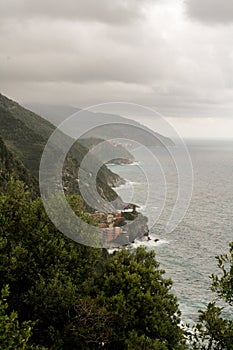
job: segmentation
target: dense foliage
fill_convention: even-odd
[[[198,349],[207,350],[233,350],[233,315],[232,311],[233,301],[233,242],[230,245],[230,254],[228,255],[224,254],[217,257],[218,265],[220,269],[220,275],[212,275],[212,291],[217,293],[218,297],[224,302],[226,302],[227,309],[224,317],[224,307],[220,307],[216,305],[216,302],[209,303],[205,311],[200,311],[199,321],[195,328],[194,336],[192,336],[192,348],[198,350]]]
[[[55,349],[124,349],[182,349],[183,335],[179,327],[179,312],[176,298],[170,293],[171,281],[164,278],[153,253],[141,248],[133,252],[123,250],[110,256],[103,250],[82,246],[68,239],[53,226],[46,214],[40,199],[32,200],[29,192],[20,181],[11,180],[0,196],[0,267],[1,275],[0,288],[4,290],[8,284],[11,292],[7,299],[8,306],[1,320],[1,328],[8,327],[9,331],[15,332],[20,335],[13,338],[18,345],[9,345],[8,349],[24,349],[21,344],[24,338],[28,349],[31,347]],[[90,217],[87,213],[79,196],[71,196],[69,200],[74,211],[86,221],[91,221]],[[7,335],[5,339],[1,339],[3,345],[9,340]],[[9,326],[4,325],[8,322]]]
[[[24,166],[21,161],[15,158],[11,151],[7,148],[6,144],[3,141],[1,137],[0,138],[0,190],[3,190],[6,184],[12,175],[16,179],[18,179],[22,181],[30,187],[30,190],[33,196],[38,196],[39,192],[39,188],[37,180],[36,180]]]
[[[10,284],[11,294],[9,300],[9,308],[18,312],[20,320],[38,320],[34,330],[34,340],[39,343],[50,345],[54,343],[57,349],[61,340],[64,326],[68,321],[68,309],[75,300],[82,287],[82,283],[91,276],[96,263],[101,257],[101,251],[76,244],[60,233],[52,224],[45,213],[40,199],[31,200],[29,192],[25,188],[21,182],[10,181],[5,192],[0,197],[0,215],[1,225],[0,229],[1,237],[0,246],[1,258],[0,262],[1,276],[1,288],[6,284]],[[77,196],[76,209],[80,216],[86,216],[79,198]]]
[[[2,290],[0,302],[0,341],[1,349],[7,350],[16,349],[21,350],[25,350],[29,348],[28,341],[32,334],[32,322],[23,322],[20,328],[19,324],[17,312],[12,311],[11,313],[7,313],[8,305],[6,297],[9,297],[9,287],[6,285]]]
[[[103,267],[102,271],[96,274],[88,291],[92,298],[91,300],[85,299],[82,301],[86,304],[85,313],[80,304],[80,299],[76,304],[76,312],[72,321],[72,329],[75,334],[80,345],[82,338],[84,345],[83,349],[95,349],[98,341],[102,337],[105,344],[105,349],[134,349],[138,348],[143,349],[183,349],[182,342],[182,332],[179,326],[180,316],[176,299],[170,292],[171,280],[163,278],[164,271],[159,269],[159,265],[155,258],[154,252],[148,252],[143,248],[139,248],[134,252],[130,252],[124,249],[117,253],[107,259]],[[83,332],[82,325],[80,322],[80,314],[88,323],[88,315],[93,314],[93,319],[97,320],[96,309],[101,310],[100,324],[98,319],[94,326],[91,339],[85,339]]]

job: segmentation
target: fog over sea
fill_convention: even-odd
[[[166,269],[166,275],[172,278],[174,285],[173,290],[178,299],[182,313],[182,321],[191,322],[197,320],[198,309],[203,309],[208,302],[213,300],[215,296],[210,290],[211,283],[210,274],[218,272],[216,256],[228,252],[229,244],[233,239],[233,141],[186,141],[193,165],[194,177],[194,186],[192,198],[189,209],[179,226],[170,234],[165,234],[164,225],[173,207],[177,191],[177,174],[171,160],[167,159],[161,150],[162,167],[167,179],[167,197],[164,210],[151,231],[152,240],[146,243],[147,249],[154,249],[162,268]],[[143,205],[145,201],[145,178],[140,168],[140,164],[135,163],[130,165],[109,165],[111,169],[127,180],[126,184],[117,188],[117,192],[125,200],[130,200],[142,206],[141,211],[152,220],[158,209],[159,205],[153,200],[147,208]],[[160,185],[159,174],[153,174],[154,186]],[[158,203],[160,203],[160,192],[158,187]],[[155,243],[154,238],[159,238],[159,242]],[[148,166],[147,171],[151,171]]]

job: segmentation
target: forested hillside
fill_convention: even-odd
[[[25,167],[22,163],[22,162],[15,158],[15,157],[12,153],[6,146],[1,137],[0,138],[0,189],[3,190],[9,180],[11,176],[25,183],[30,188],[33,195],[38,195],[39,193],[38,183],[35,177],[32,175],[30,173]]]
[[[0,94],[0,134],[7,148],[16,159],[20,161],[31,175],[38,179],[40,161],[44,147],[49,137],[55,129],[53,125],[41,117],[30,111],[22,107],[17,103]],[[64,181],[65,187],[69,193],[79,192],[78,185],[76,180],[78,175],[78,170],[82,160],[88,151],[88,149],[76,141],[68,154],[64,168]],[[119,176],[113,173],[103,164],[98,174],[97,181],[97,186],[100,192],[106,199],[111,200],[115,199],[117,196],[111,187],[118,183],[120,180]],[[68,136],[61,133],[61,142],[67,142]],[[99,161],[93,158],[93,164]]]

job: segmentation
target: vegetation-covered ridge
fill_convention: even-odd
[[[29,186],[33,196],[38,195],[39,191],[38,184],[37,180],[35,179],[25,167],[22,163],[22,162],[15,158],[11,151],[7,148],[1,137],[0,138],[0,190],[3,190],[4,186],[6,186],[7,182],[10,178],[12,176],[16,179],[20,180]]]
[[[30,174],[31,175],[38,179],[38,175],[40,161],[43,150],[46,143],[51,134],[55,130],[55,126],[36,114],[24,108],[17,103],[0,94],[0,135],[6,147],[18,161],[20,161]],[[89,150],[80,143],[76,142],[70,151],[65,162],[63,176],[64,186],[69,193],[79,192],[77,180],[78,169],[80,166],[82,160]],[[107,199],[110,200],[116,199],[117,195],[111,188],[121,181],[121,178],[117,175],[113,173],[103,164],[97,176],[97,187],[102,196]],[[61,133],[61,141],[66,143],[69,138],[68,136]],[[93,157],[93,164],[99,161]]]

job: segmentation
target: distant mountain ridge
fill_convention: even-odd
[[[113,123],[117,123],[120,125],[111,125],[111,131],[116,137],[121,138],[128,138],[130,130],[134,127],[134,131],[135,137],[139,142],[143,141],[145,145],[150,146],[161,146],[159,147],[168,146],[172,146],[174,145],[173,141],[169,138],[158,133],[150,129],[144,125],[132,119],[113,114],[91,112],[87,110],[82,110],[73,106],[57,105],[58,106],[50,105],[32,104],[28,104],[24,106],[26,106],[37,113],[43,116],[52,123],[57,126],[67,118],[75,113],[80,112],[81,119],[85,124],[85,117],[90,118],[88,119],[98,117],[98,119],[103,125],[97,129],[92,130],[85,134],[84,138],[94,138],[107,139],[112,136],[109,133],[109,127],[104,125],[107,121],[113,121]],[[143,137],[142,131],[146,132]]]

